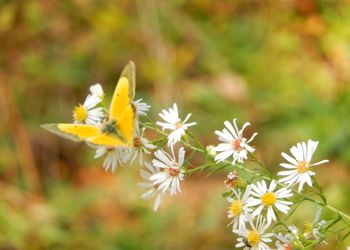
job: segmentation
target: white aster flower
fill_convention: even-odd
[[[175,195],[179,192],[181,192],[180,186],[180,182],[184,179],[184,170],[180,168],[183,165],[185,157],[185,151],[183,147],[179,148],[178,159],[177,161],[174,152],[173,147],[171,147],[171,151],[172,155],[168,154],[162,150],[158,150],[154,153],[155,157],[152,162],[153,166],[162,170],[158,173],[151,176],[150,179],[154,185],[157,185],[159,190],[160,190],[164,193],[169,190],[171,195]]]
[[[79,104],[79,105],[74,107],[73,113],[74,123],[79,123],[95,125],[100,125],[103,119],[104,115],[102,107],[96,107],[97,104],[101,102],[100,98],[94,95],[88,95],[83,105]]]
[[[315,216],[312,223],[308,221],[307,220],[304,224],[305,229],[304,230],[304,234],[303,234],[306,239],[309,239],[314,238],[315,240],[319,240],[321,235],[320,230],[322,230],[327,223],[325,220],[321,220],[320,222],[320,217],[322,210],[321,206],[320,208],[319,206],[316,210]]]
[[[130,157],[130,151],[128,148],[122,147],[109,148],[103,147],[97,147],[95,156],[94,158],[96,159],[101,157],[106,154],[106,155],[105,159],[103,163],[103,168],[104,168],[106,172],[110,170],[114,173],[118,168],[118,167],[123,165]]]
[[[267,210],[267,219],[270,224],[272,220],[276,221],[276,216],[273,208],[276,208],[283,213],[287,214],[290,208],[289,206],[293,204],[292,202],[284,200],[283,199],[287,198],[292,196],[291,190],[286,188],[282,188],[276,191],[275,190],[277,186],[275,180],[272,180],[268,189],[264,180],[251,185],[251,194],[256,198],[252,198],[248,204],[250,206],[258,206],[253,213],[253,217],[259,215],[266,206]]]
[[[151,106],[141,100],[144,100],[141,98],[137,100],[133,102],[133,103],[136,108],[136,112],[138,116],[146,116],[148,111],[149,111]]]
[[[306,182],[311,188],[312,184],[311,176],[315,175],[315,172],[311,171],[310,167],[318,165],[329,162],[328,160],[323,160],[316,163],[311,164],[312,157],[318,145],[317,141],[308,140],[307,145],[305,142],[299,143],[295,146],[293,146],[290,150],[292,157],[285,153],[282,153],[283,158],[289,162],[287,163],[281,163],[280,166],[290,170],[278,172],[278,175],[287,176],[279,180],[291,186],[295,184],[299,183],[298,192],[300,192],[303,188],[303,186]]]
[[[283,235],[282,233],[275,234],[275,236],[277,239],[275,243],[277,250],[291,250],[295,248],[298,249],[303,247],[302,243],[300,241],[298,233],[298,229],[293,225],[293,226],[288,226],[289,232]]]
[[[140,165],[142,165],[143,161],[143,154],[148,154],[152,153],[149,151],[152,150],[156,148],[156,146],[150,143],[147,138],[144,137],[144,132],[146,128],[142,128],[141,133],[138,133],[138,130],[136,130],[136,135],[134,139],[134,146],[132,155],[131,162],[135,162],[133,161],[138,158],[139,160]]]
[[[230,207],[228,213],[228,218],[232,218],[232,220],[229,225],[233,224],[232,225],[232,230],[236,230],[245,227],[245,222],[247,222],[247,218],[248,214],[252,211],[247,205],[247,201],[248,203],[250,199],[249,197],[250,193],[250,186],[247,186],[247,187],[242,197],[242,192],[238,189],[234,189],[232,190],[234,195],[234,197],[228,197],[227,199],[229,203],[230,201]]]
[[[255,137],[258,134],[256,133],[253,134],[249,140],[243,137],[243,130],[251,124],[247,121],[243,126],[241,130],[238,129],[236,121],[238,119],[233,119],[233,126],[229,121],[225,121],[224,123],[226,127],[221,131],[214,131],[219,137],[218,139],[224,143],[219,143],[219,145],[215,147],[215,151],[220,152],[215,157],[215,161],[220,162],[232,156],[233,158],[232,164],[234,165],[236,161],[243,163],[245,159],[247,159],[248,152],[254,153],[255,149],[248,145]]]
[[[142,189],[148,190],[140,197],[143,199],[149,199],[153,197],[155,197],[153,208],[154,211],[157,211],[159,206],[160,205],[163,194],[158,188],[158,186],[153,184],[153,181],[150,180],[151,176],[159,173],[160,169],[153,167],[150,163],[144,162],[143,165],[145,167],[140,170],[140,174],[145,181],[137,184]]]
[[[271,237],[274,235],[271,233],[265,233],[270,224],[266,223],[266,219],[264,219],[261,215],[257,217],[255,224],[252,216],[248,216],[249,227],[244,227],[238,230],[233,231],[240,236],[237,240],[239,242],[234,247],[238,248],[244,247],[243,250],[270,250],[270,247],[266,244],[272,242]]]
[[[168,136],[168,146],[173,145],[177,142],[181,141],[181,139],[188,127],[198,124],[195,122],[185,124],[189,119],[191,115],[191,113],[187,115],[185,119],[182,121],[179,117],[178,109],[176,103],[172,107],[167,110],[163,109],[161,113],[159,113],[159,116],[166,122],[158,122],[156,123],[157,125],[162,127],[162,131],[163,130],[167,129],[172,131]]]
[[[104,92],[101,85],[98,83],[97,83],[93,85],[89,88],[91,95],[92,95],[99,97],[102,101],[104,97]]]

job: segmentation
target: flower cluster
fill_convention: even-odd
[[[159,115],[162,120],[156,123],[161,129],[150,128],[160,133],[165,139],[165,144],[161,138],[159,143],[151,141],[145,137],[145,132],[146,128],[140,118],[146,116],[151,106],[138,99],[132,103],[136,110],[133,147],[121,146],[114,147],[106,146],[97,146],[89,143],[89,146],[94,147],[96,151],[95,158],[105,157],[103,163],[103,168],[107,171],[115,172],[119,167],[129,163],[138,162],[141,167],[140,173],[144,181],[139,183],[139,187],[146,190],[140,198],[147,199],[155,197],[153,208],[156,212],[164,195],[168,193],[173,196],[181,192],[180,183],[184,180],[186,170],[185,161],[185,150],[183,146],[178,146],[182,141],[189,127],[196,125],[196,122],[188,122],[192,114],[187,114],[184,120],[180,119],[177,103],[173,104],[171,108],[162,110]],[[81,124],[88,124],[103,128],[103,122],[107,119],[108,113],[104,102],[105,94],[101,85],[98,83],[90,87],[90,92],[83,104],[77,105],[73,110],[74,123]],[[149,156],[152,156],[154,160],[148,161]],[[169,134],[164,132],[169,130]],[[166,144],[166,148],[161,147]]]
[[[276,249],[294,249],[293,247],[303,247],[307,241],[313,240],[318,241],[321,237],[321,232],[327,221],[319,221],[321,210],[317,208],[317,212],[314,221],[305,223],[305,227],[304,234],[299,235],[298,231],[295,226],[291,226],[287,227],[288,233],[285,234],[269,231],[270,226],[274,223],[277,225],[281,223],[280,214],[288,215],[294,203],[291,199],[296,191],[291,188],[295,185],[299,183],[298,192],[302,190],[304,184],[307,183],[311,188],[312,184],[312,176],[316,174],[309,168],[329,161],[327,160],[321,161],[311,164],[312,157],[319,143],[311,140],[310,139],[307,143],[303,142],[298,144],[290,149],[292,156],[282,153],[282,157],[289,163],[280,163],[281,167],[289,169],[288,171],[279,171],[278,175],[286,176],[279,180],[274,179],[267,177],[245,186],[239,185],[240,177],[237,171],[229,173],[225,182],[230,194],[227,199],[230,204],[227,217],[231,220],[229,224],[232,228],[232,232],[237,235],[237,243],[234,247],[248,249],[272,249],[270,245],[274,238]],[[241,129],[238,128],[236,119],[234,119],[232,124],[227,121],[224,123],[225,127],[222,131],[215,131],[221,143],[214,148],[216,154],[214,158],[217,164],[229,163],[234,167],[248,171],[243,165],[248,158],[249,153],[253,153],[256,149],[249,145],[258,133],[255,133],[248,139],[243,136],[244,129],[251,124],[246,122]],[[270,182],[265,182],[267,178]],[[258,173],[255,177],[259,177]]]
[[[312,161],[313,157],[318,145],[317,141],[310,140],[298,143],[290,148],[289,153],[280,153],[286,162],[278,164],[282,169],[276,174],[282,178],[275,178],[254,154],[255,148],[251,145],[258,133],[252,133],[247,138],[245,130],[251,125],[248,121],[240,128],[237,123],[237,119],[224,122],[224,129],[214,131],[218,138],[219,144],[204,146],[187,130],[198,123],[189,121],[192,113],[187,114],[184,119],[180,118],[179,111],[176,103],[159,113],[160,121],[154,122],[146,115],[151,107],[140,98],[132,103],[135,111],[135,121],[132,126],[134,131],[133,140],[128,139],[128,146],[99,146],[87,144],[96,150],[95,158],[105,157],[103,163],[103,168],[107,171],[115,172],[119,167],[129,163],[138,163],[140,167],[140,174],[143,181],[137,184],[145,192],[141,195],[142,199],[154,199],[153,210],[157,211],[163,199],[167,195],[174,196],[181,192],[181,184],[185,177],[197,172],[209,169],[215,171],[230,168],[230,172],[225,180],[226,191],[223,195],[227,200],[229,204],[227,215],[230,221],[229,226],[237,238],[236,248],[257,250],[280,249],[304,249],[324,242],[326,231],[341,219],[331,221],[320,220],[322,206],[329,207],[320,187],[317,183],[315,177],[314,167],[328,162],[328,160]],[[92,125],[103,130],[108,122],[108,113],[105,103],[105,94],[101,85],[97,83],[89,88],[90,92],[83,103],[73,107],[73,123]],[[290,217],[298,207],[305,200],[313,202],[317,205],[316,213],[312,222],[305,221],[303,230],[298,228],[294,225],[287,225],[286,219]],[[202,165],[196,166],[190,161],[195,153],[204,154],[208,162]],[[146,129],[160,136],[152,140],[145,136]],[[308,191],[316,194],[323,201],[316,201],[307,194]],[[340,216],[350,217],[333,208],[331,209]],[[118,130],[118,126],[111,128]],[[306,183],[308,188],[303,189]],[[141,120],[147,118],[147,122]]]

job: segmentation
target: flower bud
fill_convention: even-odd
[[[239,179],[239,175],[238,175],[237,171],[233,171],[235,172],[230,172],[227,176],[226,180],[224,182],[227,188],[232,188],[236,186]]]
[[[212,145],[208,145],[206,148],[207,154],[212,157],[215,157],[216,153],[215,148],[216,147]]]
[[[237,188],[242,189],[244,190],[247,186],[247,184],[245,180],[241,178],[237,172],[238,171],[233,171],[228,174],[226,180],[224,182],[227,188]]]

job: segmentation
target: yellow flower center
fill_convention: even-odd
[[[259,232],[255,230],[251,230],[253,231],[248,231],[247,237],[248,243],[251,245],[249,246],[254,246],[258,244],[260,242],[261,238]]]
[[[261,197],[262,204],[263,203],[265,206],[269,206],[275,204],[276,200],[276,196],[273,192],[269,192],[265,194]]]
[[[313,224],[311,223],[312,222],[306,221],[304,225],[305,229],[304,228],[304,232],[308,235],[312,234],[313,228]]]
[[[83,122],[87,117],[87,113],[88,115],[86,108],[80,104],[78,105],[80,106],[75,106],[74,110],[73,111],[73,116],[75,120],[79,122]]]
[[[239,216],[241,214],[243,205],[241,201],[239,200],[235,200],[231,203],[230,210],[235,216]]]
[[[308,162],[304,161],[300,161],[297,166],[296,168],[299,174],[300,172],[301,174],[307,172],[308,170]]]

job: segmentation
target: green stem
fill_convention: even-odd
[[[327,205],[323,205],[326,207],[330,210],[338,214],[343,218],[345,218],[349,220],[350,222],[350,216],[346,214],[343,212],[342,212],[330,205],[326,204]]]

